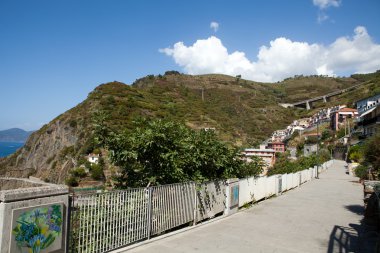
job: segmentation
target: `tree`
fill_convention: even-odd
[[[110,158],[113,163],[121,168],[121,174],[115,178],[119,187],[133,187],[174,183],[189,181],[203,182],[204,181],[235,177],[243,177],[255,175],[261,172],[261,160],[255,160],[251,163],[247,163],[241,159],[240,152],[236,149],[230,147],[218,140],[216,134],[212,131],[197,131],[189,129],[183,124],[162,120],[145,121],[137,122],[136,128],[131,131],[126,131],[122,133],[110,135],[106,138],[106,146],[110,153]]]
[[[362,162],[364,157],[363,153],[363,149],[364,147],[360,145],[354,145],[349,148],[349,159],[352,161],[358,162]]]
[[[324,141],[332,137],[331,130],[329,129],[325,129],[322,131],[321,140]]]
[[[104,178],[103,167],[99,164],[91,164],[90,171],[91,177],[95,180],[100,180]]]
[[[374,170],[379,174],[380,168],[380,134],[378,133],[377,135],[373,136],[365,143],[364,150],[364,158],[365,162],[372,165]]]

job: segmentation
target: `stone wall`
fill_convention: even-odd
[[[33,249],[33,252],[58,253],[64,253],[66,249],[66,236],[68,208],[68,190],[67,186],[49,184],[42,182],[35,182],[31,180],[23,179],[0,178],[0,252],[5,253],[28,252]]]

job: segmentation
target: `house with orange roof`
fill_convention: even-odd
[[[330,123],[331,129],[335,131],[339,130],[342,125],[345,124],[347,118],[356,118],[358,117],[358,113],[357,109],[349,108],[343,108],[331,114],[331,118]]]

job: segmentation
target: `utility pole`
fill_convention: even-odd
[[[204,103],[204,88],[203,86],[201,90],[202,92],[202,100]]]
[[[316,175],[316,179],[319,179],[319,172],[318,174],[319,166],[319,120],[317,120],[317,168]]]
[[[347,127],[347,121],[345,116],[344,120],[345,124],[345,138],[347,134],[347,129],[346,131]]]
[[[348,120],[348,134],[349,138],[351,134],[350,131],[351,133],[350,126],[350,122]]]

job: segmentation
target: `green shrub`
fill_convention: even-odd
[[[318,137],[316,136],[308,136],[306,140],[305,141],[306,144],[314,144],[318,143]]]
[[[63,148],[60,152],[60,159],[63,159],[67,157],[65,156],[70,156],[74,154],[75,153],[75,149],[74,146],[67,146]]]
[[[166,184],[190,181],[191,180],[200,182],[224,178],[241,177],[239,178],[260,174],[262,169],[262,160],[254,157],[252,162],[247,163],[241,159],[241,154],[238,149],[229,147],[224,143],[218,140],[215,131],[196,131],[189,128],[184,124],[173,121],[165,120],[157,120],[147,121],[136,122],[136,128],[132,131],[126,131],[121,134],[109,136],[106,140],[107,147],[110,152],[111,161],[120,168],[122,172],[117,183],[118,187],[139,187],[149,185],[155,185]],[[99,168],[99,174],[103,171]],[[99,160],[99,165],[103,163]]]
[[[65,180],[65,182],[68,186],[75,187],[79,185],[79,182],[77,178],[73,176],[71,176]]]
[[[380,134],[376,134],[378,135],[373,136],[365,143],[364,150],[364,159],[366,163],[371,164],[374,170],[378,173],[379,173],[380,169]]]
[[[77,121],[75,119],[71,119],[69,123],[70,127],[75,128],[76,128],[77,124]]]
[[[345,136],[346,132],[347,131],[343,128],[342,128],[338,130],[337,134],[337,138],[339,139]]]
[[[95,180],[100,180],[104,178],[103,169],[99,164],[92,164],[91,167],[90,171],[91,177]]]
[[[323,140],[323,141],[328,139],[332,137],[331,130],[327,129],[324,129],[322,133],[321,140]]]
[[[363,159],[364,158],[363,153],[363,146],[356,145],[351,147],[350,146],[349,153],[349,159],[356,162],[361,162]]]
[[[364,179],[368,179],[368,168],[366,166],[360,165],[355,168],[355,175],[361,179],[366,180]]]
[[[82,178],[86,176],[87,174],[84,168],[80,167],[78,168],[76,168],[70,171],[70,173],[72,176]]]

